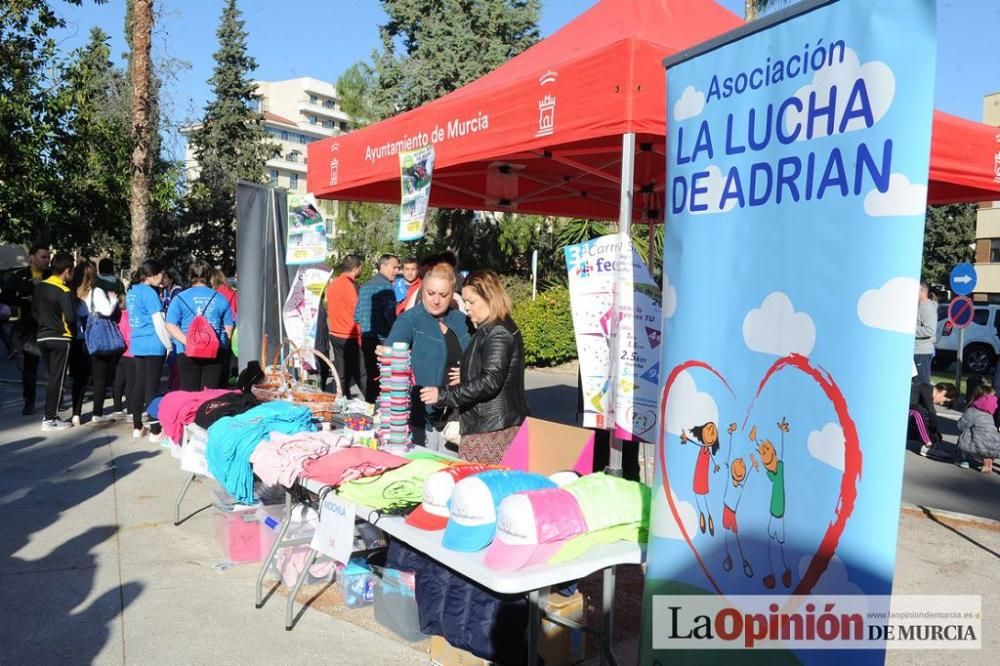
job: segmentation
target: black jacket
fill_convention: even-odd
[[[524,352],[522,335],[510,318],[498,322],[480,326],[463,354],[460,385],[442,388],[441,403],[459,410],[462,435],[497,431],[520,425],[528,414],[528,409],[524,385]]]
[[[43,341],[62,340],[69,341],[73,340],[76,321],[76,313],[75,294],[57,277],[52,276],[35,286],[32,308],[34,317],[38,324],[37,341]]]
[[[32,313],[32,298],[34,289],[36,285],[30,267],[24,267],[10,274],[3,286],[3,302],[15,309],[19,319],[19,327],[34,330],[35,324]],[[43,281],[51,275],[50,271],[46,270],[42,276]]]

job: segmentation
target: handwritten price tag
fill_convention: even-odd
[[[355,505],[342,500],[335,496],[329,495],[323,499],[320,509],[319,518],[319,523],[310,545],[315,550],[330,557],[338,562],[346,564],[349,560],[353,551],[354,539],[354,530],[356,510]]]

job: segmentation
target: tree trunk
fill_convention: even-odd
[[[134,0],[134,14],[132,24],[132,57],[131,66],[133,91],[132,100],[132,121],[131,136],[133,144],[130,170],[131,254],[131,267],[133,271],[147,258],[149,238],[149,203],[150,191],[152,126],[150,99],[151,61],[151,37],[153,22],[152,0]]]

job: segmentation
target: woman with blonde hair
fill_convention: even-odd
[[[425,404],[459,409],[460,414],[461,439],[459,446],[459,456],[467,461],[489,464],[500,463],[528,412],[524,381],[524,351],[521,333],[511,318],[512,301],[494,271],[476,271],[466,279],[462,292],[468,315],[477,330],[464,353],[459,371],[449,373],[450,385],[426,388],[421,391],[421,399]]]
[[[416,399],[422,387],[443,385],[452,371],[456,371],[461,362],[463,351],[470,343],[472,336],[466,315],[452,307],[456,282],[455,270],[448,264],[436,264],[424,277],[418,303],[397,318],[385,342],[386,347],[398,342],[406,342],[411,348],[411,366],[416,387],[411,395],[410,424],[414,442],[434,450],[444,450],[445,446],[441,433],[448,420],[453,417],[441,405]]]

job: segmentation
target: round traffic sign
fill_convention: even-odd
[[[964,262],[956,265],[952,270],[950,274],[950,286],[952,291],[956,294],[962,296],[968,295],[975,289],[978,279],[975,267],[970,263]]]
[[[974,305],[971,299],[964,296],[960,296],[953,299],[949,304],[948,313],[949,321],[957,328],[962,329],[967,327],[972,323],[974,314]]]

